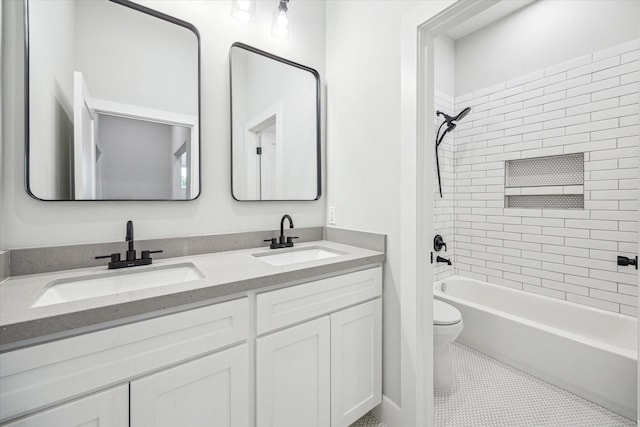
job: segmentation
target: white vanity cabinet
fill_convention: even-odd
[[[6,424],[7,427],[51,427],[55,426],[76,427],[96,426],[125,427],[129,426],[129,388],[126,384],[60,405],[31,416],[24,417],[18,421]]]
[[[331,315],[331,409],[332,427],[345,427],[350,425],[371,409],[381,403],[382,391],[382,303],[380,298],[335,313]]]
[[[275,427],[330,427],[330,322],[328,316],[257,339],[256,358],[257,423],[258,427],[270,426]]]
[[[256,294],[252,293],[234,300],[212,304],[6,352],[0,354],[0,426],[23,427],[61,427],[95,425],[114,427],[164,427],[187,426],[250,427],[346,427],[381,402],[381,309],[382,279],[381,267],[377,266]]]
[[[381,300],[382,282],[380,267],[337,276],[258,295],[257,302],[258,333],[263,333],[256,340],[256,381],[257,427],[346,427],[381,402],[381,371],[382,333]]]
[[[188,426],[249,427],[249,353],[247,344],[243,344],[156,373],[131,382],[130,396],[131,427],[165,427]]]
[[[101,397],[100,391],[115,385],[115,390],[126,389],[126,401],[112,411],[119,414],[123,407],[127,418],[124,427],[129,425],[129,399],[131,386],[132,421],[143,420],[140,426],[175,425],[181,424],[163,424],[171,411],[175,414],[188,409],[205,415],[213,407],[222,411],[221,402],[227,401],[226,409],[233,425],[243,427],[248,424],[235,420],[246,419],[248,415],[237,417],[239,412],[249,413],[248,348],[246,342],[249,336],[249,305],[247,297],[185,311],[0,354],[0,423],[28,415],[16,424],[21,427],[33,426],[64,427],[75,425],[62,414],[84,411],[90,420],[99,420],[104,416],[103,405],[115,405],[110,399]],[[99,425],[120,427],[119,423],[102,420]],[[209,394],[190,400],[204,389]],[[161,400],[166,397],[171,401],[172,406]],[[150,408],[155,402],[163,406]]]

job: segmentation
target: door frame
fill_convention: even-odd
[[[261,146],[261,142],[257,138],[256,130],[260,130],[263,125],[275,117],[276,137],[276,151],[275,155],[276,169],[276,177],[275,188],[277,189],[276,198],[279,198],[282,190],[283,182],[284,147],[283,128],[284,124],[283,111],[283,102],[278,102],[262,111],[246,121],[244,128],[244,157],[245,164],[244,168],[245,180],[245,195],[251,194],[255,194],[255,200],[262,200],[261,189],[261,159],[255,155],[257,146]],[[255,188],[256,192],[251,190]]]
[[[636,381],[636,388],[638,391],[638,401],[636,407],[636,424],[640,424],[640,364],[637,364],[638,367]],[[638,223],[638,246],[636,249],[636,255],[640,256],[640,210],[639,208],[637,217]],[[640,319],[640,293],[639,291],[636,300],[636,317]],[[638,202],[640,205],[640,175],[638,178]],[[637,270],[638,286],[640,289],[640,270]],[[640,345],[640,328],[637,329],[637,336],[638,342]],[[638,139],[638,153],[640,153],[640,136]],[[640,24],[638,24],[638,38],[640,38]],[[638,125],[638,134],[640,134],[640,122]],[[640,100],[638,100],[638,108],[640,111]],[[637,74],[640,74],[639,70]]]
[[[73,81],[74,85],[73,98],[74,115],[73,170],[73,179],[74,183],[73,187],[74,199],[79,200],[95,198],[97,177],[96,179],[95,151],[95,125],[96,115],[92,99],[82,72],[74,71],[74,77]]]
[[[439,0],[422,3],[402,18],[401,53],[401,237],[402,244],[400,269],[402,280],[401,299],[401,409],[402,427],[433,426],[433,323],[433,292],[431,286],[432,267],[428,260],[430,238],[433,234],[433,223],[424,219],[433,217],[434,201],[432,166],[434,159],[433,141],[435,133],[434,84],[434,39],[448,29],[463,22],[502,0],[488,0],[480,2],[472,0]]]

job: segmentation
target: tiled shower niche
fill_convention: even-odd
[[[584,209],[584,153],[522,159],[505,161],[505,208],[531,208],[554,209]]]

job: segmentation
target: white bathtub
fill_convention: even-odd
[[[464,323],[464,329],[458,341],[507,364],[524,371],[607,408],[629,419],[636,420],[637,392],[636,384],[637,372],[637,322],[635,318],[556,299],[515,290],[459,276],[454,276],[434,283],[434,297],[452,304],[461,311]]]

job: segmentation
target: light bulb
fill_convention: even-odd
[[[278,27],[282,28],[286,28],[288,25],[289,21],[286,12],[282,11],[280,11],[276,20]]]
[[[272,23],[272,35],[277,38],[284,39],[291,37],[292,24],[290,10],[288,7],[288,0],[279,0],[277,9],[274,11]]]
[[[253,20],[255,15],[255,0],[234,0],[232,8],[232,16],[239,22],[243,24],[247,24]]]

